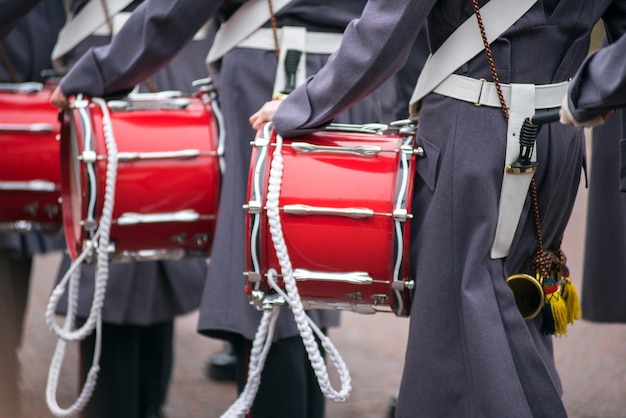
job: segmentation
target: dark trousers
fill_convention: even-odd
[[[261,377],[261,382],[248,418],[323,418],[325,411],[325,399],[321,391],[304,346],[300,336],[278,340],[273,343],[268,354]],[[243,390],[247,379],[248,364],[252,341],[241,338],[233,341],[233,352],[237,358],[237,382],[239,393]]]
[[[19,366],[17,352],[21,341],[29,287],[31,267],[31,258],[20,259],[11,257],[5,252],[0,250],[0,417],[20,417]]]
[[[100,370],[96,387],[92,397],[84,411],[83,418],[140,418],[157,417],[159,411],[165,403],[173,364],[173,321],[146,326],[102,324],[102,345],[100,361]],[[95,338],[95,332],[81,343],[81,378],[84,382],[92,361]]]

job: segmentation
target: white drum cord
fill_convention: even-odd
[[[268,272],[268,282],[285,300],[291,308],[296,324],[301,336],[312,367],[315,373],[321,390],[324,396],[337,402],[342,402],[348,399],[351,389],[351,378],[348,368],[339,353],[330,340],[314,323],[305,313],[293,275],[293,271],[283,234],[279,211],[279,199],[283,173],[282,140],[281,135],[276,135],[276,144],[271,165],[266,205],[269,227],[285,284],[286,293],[278,286],[275,280],[277,272],[271,268]],[[240,418],[244,416],[252,405],[260,382],[260,377],[264,364],[265,358],[273,340],[274,324],[279,312],[279,306],[273,306],[270,311],[265,311],[255,337],[250,358],[248,380],[243,392],[231,407],[223,414],[221,418]],[[341,384],[341,390],[337,391],[332,387],[325,362],[320,352],[318,344],[314,337],[313,332],[317,335],[328,356],[332,361],[338,372]]]
[[[100,106],[103,116],[102,122],[105,143],[108,154],[103,208],[98,229],[89,244],[72,264],[67,272],[51,294],[46,310],[46,321],[50,330],[56,334],[58,338],[57,345],[50,365],[46,390],[46,400],[51,413],[58,417],[70,417],[80,412],[88,402],[96,386],[101,348],[101,312],[105,297],[108,278],[108,252],[109,242],[113,211],[117,170],[117,147],[113,132],[110,116],[106,102],[98,97],[91,100]],[[96,334],[96,339],[92,364],[78,398],[69,408],[63,408],[58,405],[56,395],[67,342],[84,340],[95,328]],[[79,268],[85,258],[92,253],[96,240],[98,244],[97,259],[95,273],[95,286],[91,309],[87,319],[81,328],[74,330],[76,314],[78,308]],[[65,290],[69,279],[68,302],[68,308],[63,328],[60,328],[55,319],[55,312],[59,301]]]

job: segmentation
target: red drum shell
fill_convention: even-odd
[[[108,108],[118,153],[166,153],[184,150],[198,150],[199,156],[192,158],[165,158],[118,161],[112,226],[109,240],[114,243],[113,258],[168,258],[167,254],[159,257],[159,252],[186,252],[207,256],[212,242],[219,197],[220,175],[218,153],[218,126],[207,94],[199,94],[193,97],[185,97],[190,103],[183,109],[167,108],[169,99],[161,99],[154,109],[115,111]],[[61,140],[63,223],[70,256],[75,259],[82,251],[89,236],[85,227],[91,196],[87,164],[81,159],[85,146],[86,131],[78,108],[74,108],[64,118]],[[98,158],[94,165],[95,181],[96,223],[100,220],[103,206],[108,153],[103,132],[102,109],[92,101],[88,101],[89,122],[93,133],[93,146]],[[118,219],[124,214],[152,215],[177,213],[183,211],[193,211],[201,216],[198,221],[180,222],[174,220],[121,225]]]
[[[0,230],[26,230],[31,229],[55,232],[61,228],[60,186],[59,135],[58,109],[49,103],[54,85],[47,85],[39,91],[27,93],[0,91],[0,185]],[[46,188],[15,186],[34,181],[46,183]]]
[[[398,254],[398,245],[393,215],[400,173],[401,146],[406,137],[394,134],[378,134],[325,130],[282,141],[283,173],[279,203],[282,228],[293,270],[301,269],[329,273],[366,272],[374,281],[370,284],[355,284],[342,281],[306,280],[297,282],[301,300],[311,302],[312,306],[361,311],[357,306],[381,308],[389,307],[399,316],[408,316],[410,307],[410,289],[406,289],[395,294],[391,287]],[[248,272],[261,273],[263,292],[269,291],[265,276],[269,268],[281,271],[269,230],[267,213],[264,208],[261,213],[260,231],[257,237],[251,236],[254,222],[252,214],[248,213],[246,223],[248,240],[246,254]],[[249,177],[248,200],[254,201],[254,172],[259,169],[259,154],[263,147],[268,154],[262,166],[262,208],[267,206],[267,187],[277,134],[272,132],[269,146],[253,148]],[[326,208],[367,208],[380,215],[362,218],[328,215],[300,215],[284,212],[284,206],[298,204]],[[307,154],[297,153],[291,145],[296,142],[304,142],[320,146],[337,147],[378,146],[385,150],[372,158],[347,154],[318,152]],[[401,222],[401,263],[397,278],[406,283],[410,282],[409,261],[409,239],[410,221]],[[407,178],[405,208],[410,212],[415,157],[411,155],[406,172]],[[256,271],[252,258],[254,245],[260,264],[260,271]],[[251,281],[247,290],[252,291],[256,285]]]

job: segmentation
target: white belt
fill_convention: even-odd
[[[479,105],[494,107],[501,107],[495,83],[454,74],[452,74],[439,84],[432,92]],[[534,103],[534,109],[541,109],[558,108],[567,93],[569,81],[559,83],[542,85],[534,85],[535,96]],[[500,84],[505,103],[509,106],[511,102],[511,96],[512,84]]]
[[[343,35],[339,33],[311,32],[306,30],[304,42],[304,52],[316,54],[331,54],[339,48]],[[275,42],[272,28],[260,28],[246,38],[237,45],[238,48],[247,48],[267,50],[275,50]],[[283,38],[289,39],[289,36],[283,36],[284,28],[278,28],[277,33],[280,43],[283,44]]]
[[[538,85],[517,83],[507,84],[500,84],[505,103],[509,110],[505,166],[514,162],[519,154],[519,132],[524,119],[533,115],[536,109],[558,108],[566,94],[569,82],[563,82],[549,85]],[[494,259],[506,257],[509,253],[514,236],[517,229],[530,184],[533,176],[533,172],[513,173],[503,170],[503,180],[500,194],[498,219],[490,255]],[[479,106],[501,107],[495,83],[452,74],[434,89],[435,93],[472,103]],[[536,147],[531,157],[532,161],[537,161]]]
[[[280,96],[285,84],[286,76],[283,67],[287,50],[296,50],[302,52],[296,72],[295,78],[297,87],[303,83],[306,78],[306,53],[330,55],[338,49],[342,40],[342,34],[338,33],[314,32],[307,31],[305,27],[297,27],[285,26],[277,29],[277,35],[280,48],[280,53],[272,97]],[[238,44],[235,48],[247,48],[274,51],[276,47],[273,28],[260,28],[254,32]]]
[[[132,12],[120,12],[111,17],[111,27],[110,29],[108,23],[103,24],[97,28],[93,35],[102,36],[113,36],[117,34],[121,29],[124,25],[130,16]],[[193,40],[201,40],[206,38],[208,30],[208,24],[206,24],[194,35]]]

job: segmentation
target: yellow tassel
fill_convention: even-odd
[[[582,317],[582,311],[579,300],[579,296],[576,288],[573,284],[569,278],[569,274],[565,276],[563,285],[562,290],[562,297],[565,302],[567,310],[567,323],[572,324],[577,320]]]
[[[552,316],[554,320],[554,333],[556,336],[567,335],[567,323],[568,313],[567,308],[565,302],[561,297],[558,291],[545,296],[547,299],[546,303],[549,303],[551,310]]]

